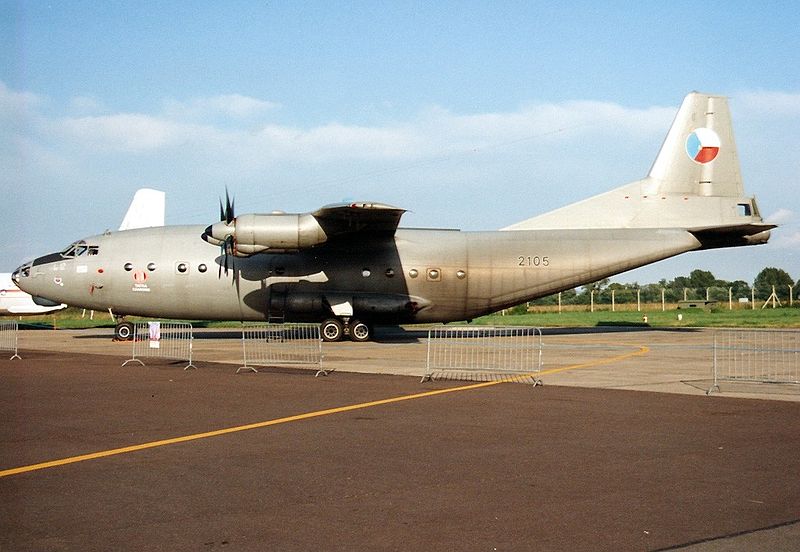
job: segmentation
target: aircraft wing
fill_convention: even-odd
[[[379,203],[342,203],[324,206],[311,214],[318,222],[328,237],[333,237],[352,234],[365,234],[383,236],[393,236],[399,224],[400,219],[407,210]]]

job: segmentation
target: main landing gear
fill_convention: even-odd
[[[330,342],[335,342],[340,340],[347,336],[354,342],[363,342],[367,341],[372,337],[373,329],[369,324],[357,319],[347,319],[341,320],[337,318],[330,318],[322,322],[321,329],[321,334],[323,341]]]

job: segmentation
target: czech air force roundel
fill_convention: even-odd
[[[696,128],[688,137],[686,143],[686,150],[689,157],[694,161],[701,164],[705,164],[714,160],[719,153],[720,145],[720,138],[714,131],[708,128]]]

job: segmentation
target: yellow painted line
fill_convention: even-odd
[[[509,378],[488,382],[484,382],[456,387],[430,391],[316,411],[244,425],[139,444],[44,462],[0,471],[0,478],[50,468],[165,446],[283,424],[400,402],[489,387],[514,380]],[[544,375],[606,364],[645,354],[650,350],[646,347],[639,347],[638,351],[631,352],[606,359],[541,371],[536,375]]]
[[[580,364],[572,365],[554,369],[543,371],[540,374],[551,374],[565,371],[598,366],[612,363],[634,357],[644,355],[650,352],[650,348],[646,346],[637,346],[638,350],[622,354],[616,356]],[[619,345],[614,345],[615,347],[619,347]]]

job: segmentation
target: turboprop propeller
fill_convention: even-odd
[[[219,200],[220,212],[220,221],[207,227],[202,234],[202,238],[209,243],[220,246],[222,261],[219,265],[218,277],[222,278],[223,266],[226,277],[229,271],[229,257],[235,256],[235,217],[234,200],[230,198],[229,192],[226,187],[225,196],[225,203],[223,207],[222,199]],[[235,267],[231,258],[230,269],[235,271]]]

